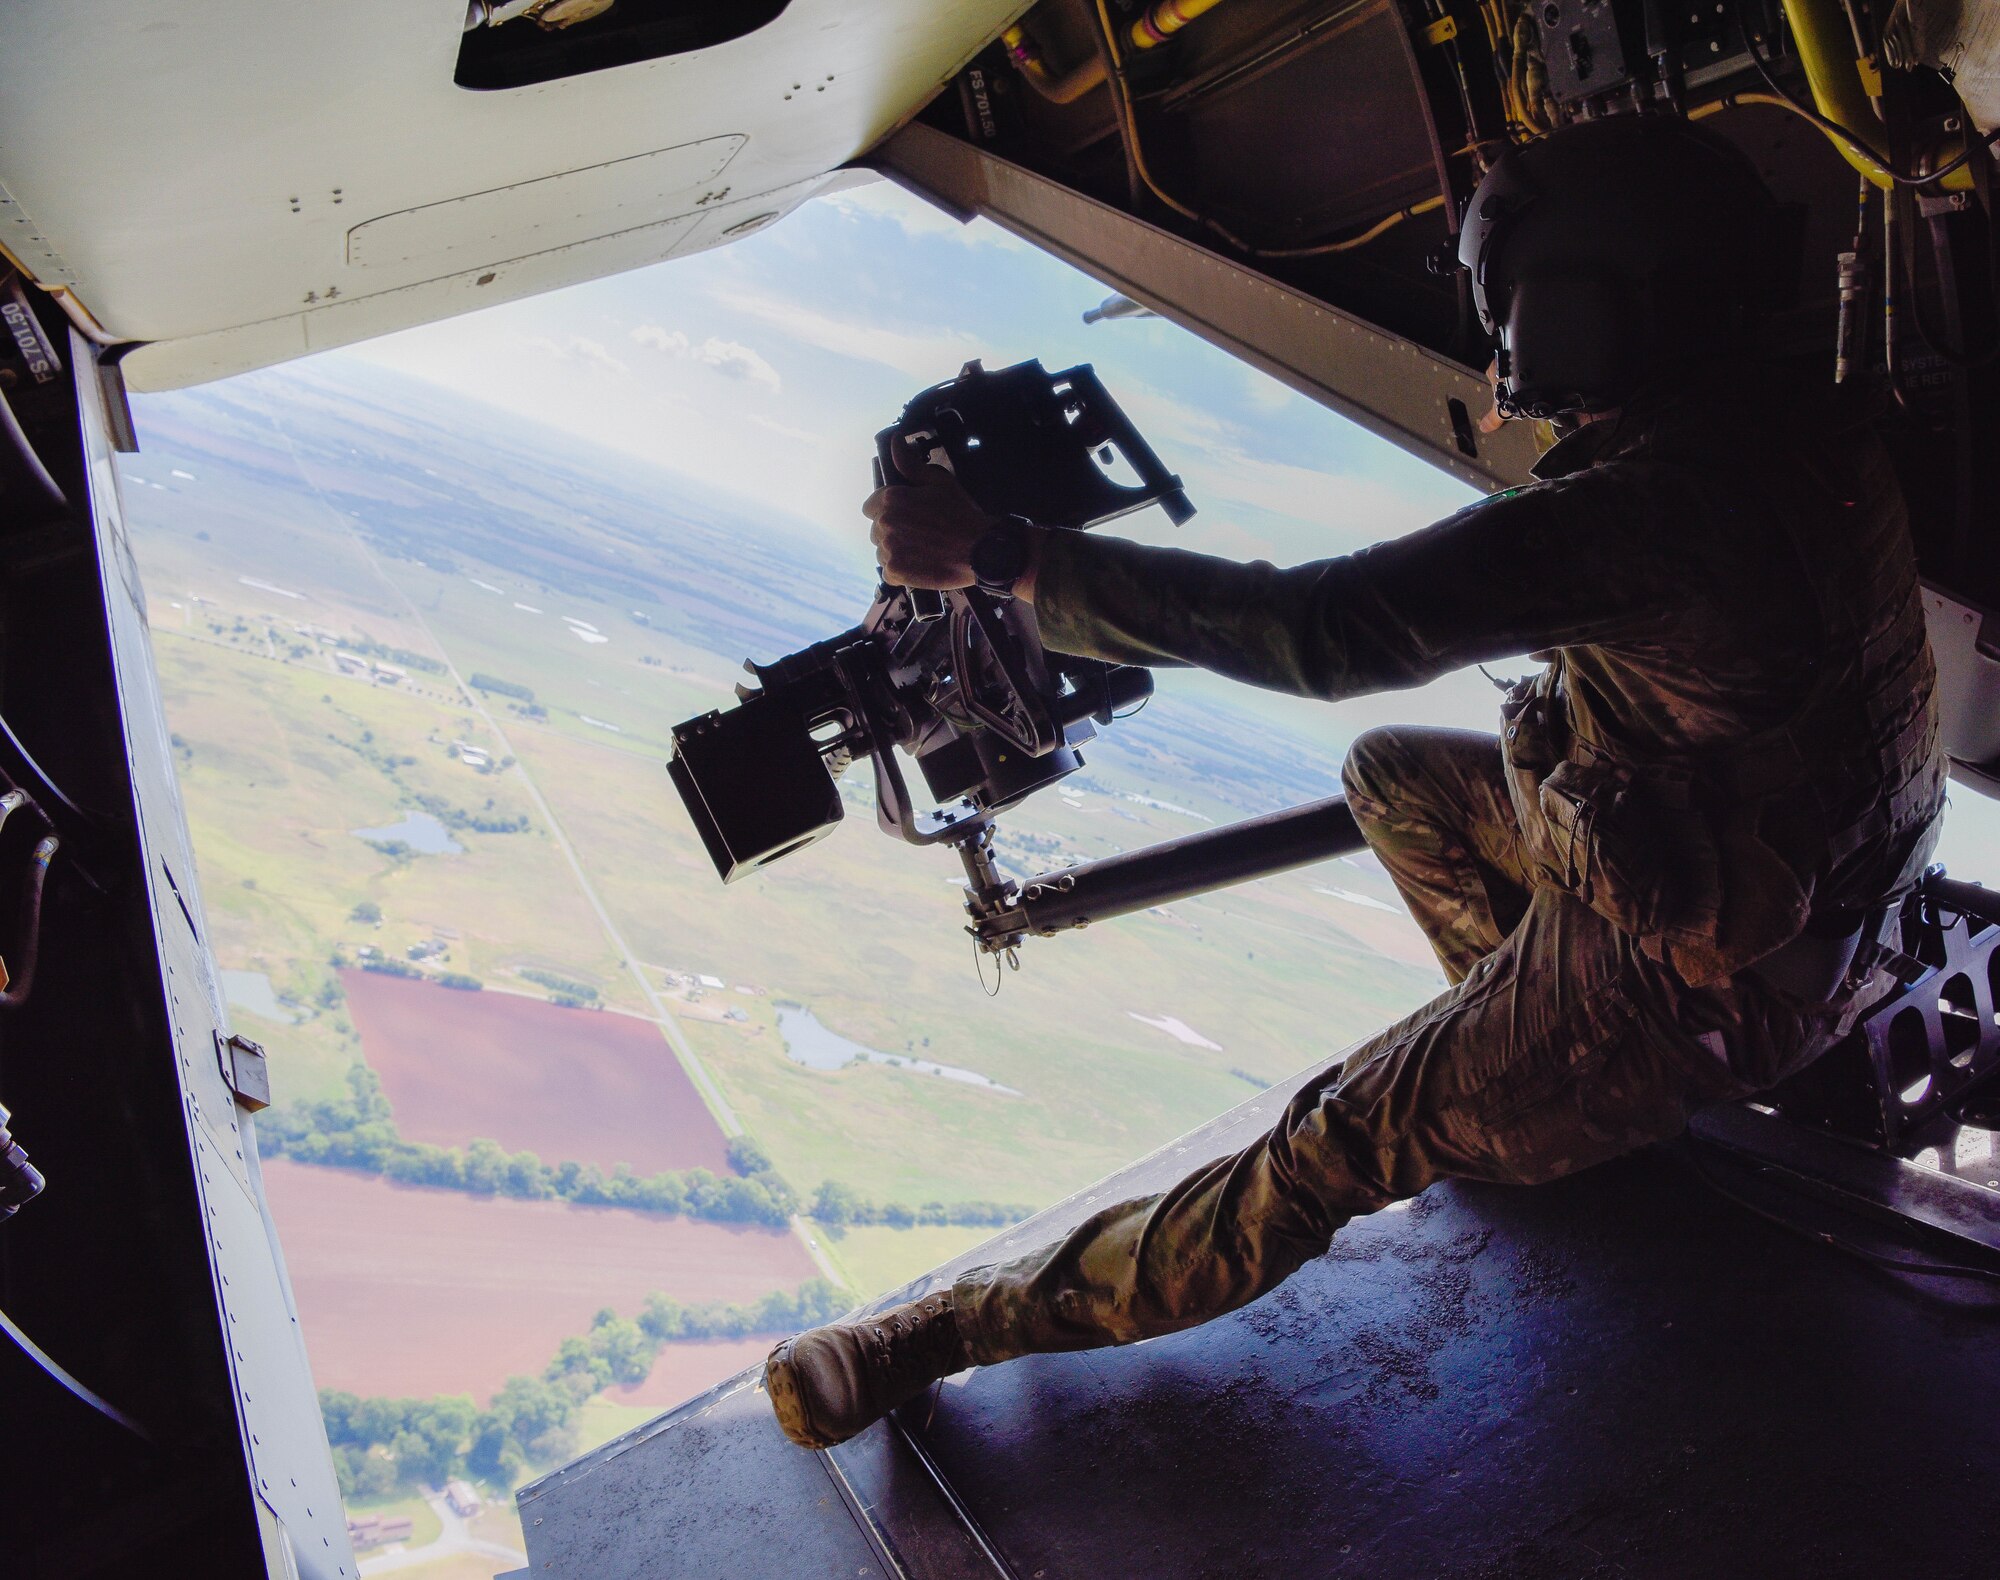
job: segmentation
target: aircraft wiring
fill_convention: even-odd
[[[48,506],[57,511],[66,511],[68,502],[64,492],[47,469],[21,425],[4,390],[0,388],[0,428],[18,455],[30,479]]]
[[[1331,242],[1288,248],[1265,248],[1252,244],[1215,219],[1204,214],[1163,189],[1147,164],[1140,138],[1123,52],[1119,45],[1106,0],[1095,0],[1101,35],[1110,62],[1108,75],[1115,111],[1126,153],[1142,184],[1166,207],[1208,230],[1248,257],[1273,260],[1300,259],[1337,254],[1361,247],[1409,219],[1444,207],[1445,199],[1442,193],[1391,213],[1355,235]]]
[[[1740,102],[1773,102],[1816,126],[1891,183],[1902,186],[1922,186],[1941,181],[1967,165],[1977,153],[1988,151],[2000,138],[2000,128],[1978,137],[1969,136],[1961,153],[1932,172],[1912,176],[1893,165],[1848,128],[1795,100],[1777,81],[1758,44],[1739,13],[1737,20],[1737,32],[1754,67],[1772,95],[1772,100],[1749,99],[1741,95],[1732,96]],[[1971,125],[1969,116],[1961,124]]]
[[[80,808],[42,767],[21,741],[4,714],[0,714],[0,742],[15,761],[16,766],[26,771],[27,776],[34,780],[48,802],[61,809],[86,827],[92,826],[94,819]]]
[[[34,1365],[70,1394],[117,1425],[149,1443],[154,1441],[152,1434],[136,1420],[77,1379],[42,1350],[4,1311],[0,1309],[0,1332],[4,1332]]]

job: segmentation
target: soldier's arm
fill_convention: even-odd
[[[1671,622],[1692,583],[1671,530],[1662,530],[1663,500],[1646,498],[1645,478],[1607,478],[1602,471],[1494,496],[1426,529],[1347,556],[1281,570],[1081,533],[1043,533],[1033,595],[1044,643],[1056,650],[1142,665],[1197,665],[1259,686],[1329,699],[1418,685],[1457,668],[1526,651],[1636,636]]]

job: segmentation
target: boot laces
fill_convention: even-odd
[[[943,1363],[951,1352],[955,1335],[949,1327],[950,1307],[943,1299],[931,1299],[903,1309],[876,1324],[878,1362],[885,1371],[896,1372],[908,1366],[921,1366],[929,1370]]]

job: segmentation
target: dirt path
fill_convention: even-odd
[[[389,1573],[465,1553],[523,1568],[529,1563],[526,1555],[504,1545],[487,1541],[473,1536],[465,1519],[458,1515],[441,1496],[427,1496],[425,1502],[439,1518],[442,1526],[440,1536],[430,1543],[360,1559],[358,1566],[363,1575]]]

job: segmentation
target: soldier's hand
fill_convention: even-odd
[[[863,514],[873,522],[871,535],[884,580],[894,586],[945,590],[971,586],[975,579],[969,562],[973,545],[996,521],[980,509],[948,470],[928,464],[899,442],[892,451],[902,480],[876,490],[863,504]]]
[[[1477,429],[1484,434],[1498,433],[1506,420],[1499,408],[1498,398],[1499,364],[1496,356],[1485,371],[1492,397],[1492,406],[1477,420]]]

